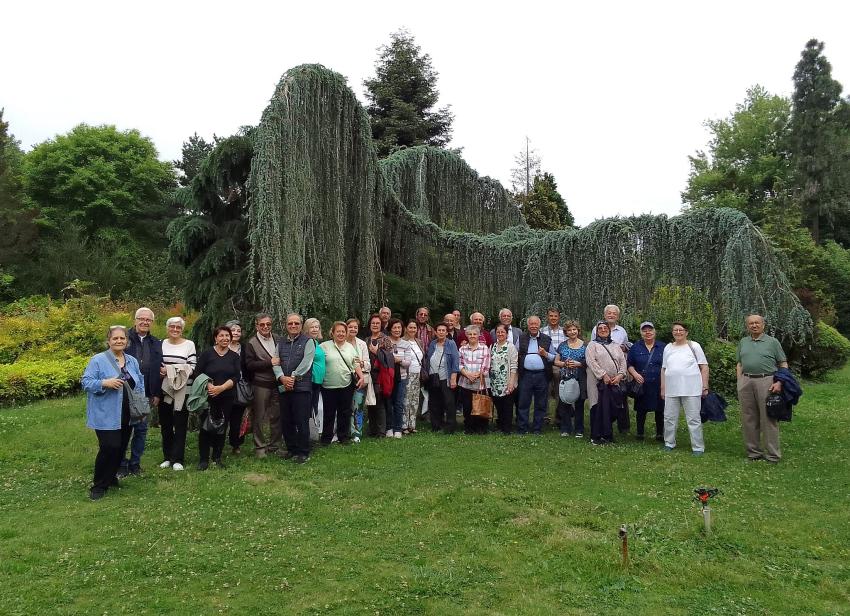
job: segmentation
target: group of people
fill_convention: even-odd
[[[293,313],[286,316],[284,334],[273,333],[273,318],[264,312],[255,316],[255,334],[243,343],[241,323],[234,320],[214,329],[214,345],[198,355],[194,343],[183,336],[185,320],[174,316],[166,321],[167,338],[160,341],[150,332],[155,316],[146,306],[136,311],[134,327],[111,326],[107,335],[107,350],[92,357],[81,379],[87,398],[87,425],[96,431],[99,443],[90,498],[99,499],[124,476],[140,473],[149,421],[134,411],[134,399],[143,397],[157,409],[162,438],[162,467],[183,472],[190,413],[199,413],[198,470],[206,470],[211,463],[221,467],[226,439],[234,456],[242,453],[244,416],[249,413],[254,456],[262,458],[273,453],[300,464],[309,461],[312,440],[347,445],[367,436],[398,438],[415,433],[426,414],[432,431],[454,433],[461,413],[465,434],[486,434],[492,421],[474,403],[480,393],[492,401],[496,429],[506,434],[541,434],[548,420],[549,397],[554,398],[554,420],[562,437],[585,437],[585,401],[589,404],[590,444],[614,443],[613,424],[622,435],[630,430],[629,395],[634,399],[637,439],[645,439],[646,416],[654,414],[654,436],[667,452],[676,449],[676,427],[684,411],[693,455],[700,456],[705,450],[699,407],[709,391],[709,366],[700,343],[689,340],[687,324],[674,322],[669,345],[658,340],[654,323],[642,322],[639,341],[630,342],[616,305],[608,305],[585,339],[577,320],[563,322],[557,308],[547,311],[545,327],[539,315],[528,315],[525,331],[515,326],[511,309],[503,308],[493,329],[485,329],[485,315],[475,311],[462,329],[458,310],[432,325],[429,309],[421,306],[410,320],[395,319],[387,306],[370,316],[362,333],[359,319],[333,322],[324,341],[320,320]],[[782,391],[782,379],[769,378],[788,364],[778,340],[764,333],[764,318],[754,314],[746,318],[749,335],[738,343],[737,377],[747,458],[779,462],[779,425],[764,411],[767,393]],[[561,394],[572,386],[572,395]]]

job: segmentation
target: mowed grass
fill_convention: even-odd
[[[227,470],[196,471],[196,434],[189,439],[189,471],[160,470],[159,431],[150,430],[143,478],[127,478],[122,489],[95,503],[86,499],[97,439],[84,426],[84,398],[78,397],[0,410],[0,614],[803,614],[850,614],[849,367],[824,384],[809,384],[792,424],[782,425],[784,460],[778,466],[744,462],[737,408],[730,408],[728,423],[706,425],[707,455],[693,459],[683,424],[676,452],[664,454],[655,442],[629,439],[603,449],[550,431],[542,437],[433,435],[424,431],[402,440],[371,440],[346,448],[334,446],[316,451],[307,466],[275,459],[229,458]],[[713,501],[714,534],[706,538],[692,490],[699,486],[719,487],[723,493]],[[631,564],[622,568],[617,530],[628,524]]]

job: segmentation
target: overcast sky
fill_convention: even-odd
[[[527,135],[542,158],[544,169],[553,173],[579,225],[599,217],[635,213],[678,213],[689,168],[687,156],[707,144],[704,119],[726,117],[744,97],[748,87],[758,83],[777,94],[790,95],[794,67],[808,38],[824,40],[835,78],[850,87],[850,5],[844,2],[657,2],[555,3],[533,2],[305,2],[291,7],[286,2],[48,2],[24,0],[4,5],[0,57],[0,106],[25,149],[83,122],[138,129],[154,141],[162,159],[178,159],[182,142],[191,134],[228,136],[242,125],[257,123],[283,71],[301,63],[320,63],[344,75],[362,102],[364,79],[372,75],[378,47],[400,26],[410,30],[439,73],[440,104],[450,104],[455,114],[453,143],[475,170],[509,184],[510,171]]]

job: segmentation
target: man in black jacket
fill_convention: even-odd
[[[555,357],[549,350],[551,343],[550,337],[540,332],[541,320],[537,315],[527,317],[527,332],[520,335],[518,351],[519,393],[517,424],[519,434],[527,434],[529,426],[529,414],[532,398],[534,402],[534,415],[533,432],[537,435],[541,434],[543,423],[547,408],[548,383],[552,375],[551,367]]]
[[[150,404],[154,407],[158,406],[161,395],[161,378],[159,373],[162,362],[162,354],[161,341],[150,333],[151,327],[155,319],[153,311],[145,306],[136,310],[134,325],[128,332],[128,343],[125,352],[138,360],[145,387],[145,394]],[[128,460],[125,450],[117,476],[121,478],[130,474],[137,475],[141,473],[140,460],[145,448],[146,436],[148,429],[148,419],[146,418],[135,424],[131,424],[132,433],[130,443],[130,456]]]

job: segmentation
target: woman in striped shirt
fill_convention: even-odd
[[[458,390],[464,417],[464,433],[469,434],[486,434],[490,420],[472,415],[472,394],[480,391],[482,394],[489,386],[489,375],[491,358],[489,348],[484,344],[479,343],[480,328],[475,325],[470,325],[465,329],[466,337],[468,344],[460,348],[460,375]]]
[[[163,379],[162,387],[163,396],[159,406],[159,413],[164,461],[160,464],[160,468],[172,468],[176,471],[184,471],[186,434],[188,425],[188,412],[185,405],[186,395],[191,384],[191,376],[197,362],[196,349],[193,341],[182,338],[186,322],[180,317],[171,317],[166,323],[168,338],[162,341],[163,364],[160,369],[160,375]]]

